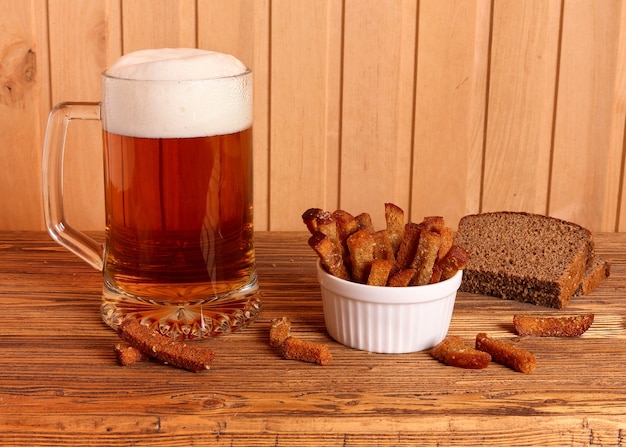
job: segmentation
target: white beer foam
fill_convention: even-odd
[[[252,74],[239,60],[229,55],[205,50],[184,48],[180,49],[159,49],[143,50],[127,54],[116,61],[104,74],[102,79],[103,93],[102,105],[103,113],[103,126],[106,131],[122,135],[149,138],[184,138],[230,134],[252,127]]]
[[[238,75],[246,71],[246,67],[241,61],[230,55],[211,51],[193,48],[165,48],[141,50],[127,54],[118,59],[106,72],[109,76],[129,79],[148,80],[185,80],[208,79]]]

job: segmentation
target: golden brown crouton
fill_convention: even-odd
[[[588,330],[594,320],[594,313],[589,313],[580,315],[551,317],[536,316],[514,315],[513,320],[514,328],[516,333],[521,336],[554,337],[578,337]]]
[[[456,245],[453,245],[443,258],[438,261],[438,266],[442,269],[441,280],[445,280],[452,277],[460,270],[464,269],[469,261],[469,253],[464,249]]]
[[[319,364],[323,366],[329,364],[332,360],[332,356],[327,345],[311,341],[298,339],[293,337],[288,337],[284,342],[282,346],[282,353],[284,358]]]
[[[469,369],[484,369],[491,363],[491,355],[487,353],[465,345],[460,336],[447,336],[443,341],[433,348],[430,352],[433,357],[438,360],[447,365],[452,366]]]
[[[413,285],[424,285],[429,283],[433,272],[433,267],[437,258],[441,242],[441,238],[439,234],[428,230],[424,230],[420,232],[420,236],[414,260],[411,264],[411,268],[415,268],[417,272],[411,283]]]
[[[517,371],[524,373],[530,373],[536,368],[536,359],[533,354],[507,341],[491,338],[484,333],[479,333],[476,337],[476,349],[489,353],[494,361]]]
[[[350,279],[350,275],[343,261],[342,255],[337,245],[333,243],[328,236],[318,231],[317,231],[309,238],[308,242],[309,246],[318,254],[322,264],[328,272],[332,275],[342,279],[348,280]]]
[[[372,261],[371,266],[370,272],[368,276],[367,285],[382,286],[386,286],[388,281],[391,270],[393,267],[393,262],[385,259],[376,259]]]
[[[385,213],[386,229],[388,230],[391,243],[395,255],[397,252],[401,241],[404,235],[405,228],[404,215],[404,211],[399,207],[392,203],[384,203]]]
[[[374,238],[370,232],[366,230],[359,230],[350,236],[347,241],[350,256],[351,274],[352,280],[361,283],[365,283],[374,257],[374,250],[376,243]]]
[[[291,322],[289,318],[285,317],[276,318],[271,321],[269,337],[269,342],[270,346],[275,347],[280,347],[284,342],[290,335],[291,326]]]

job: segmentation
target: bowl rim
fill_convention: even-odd
[[[406,304],[421,303],[443,299],[455,296],[461,284],[463,274],[463,270],[459,270],[453,277],[437,283],[419,286],[396,287],[382,286],[374,286],[346,280],[334,276],[326,271],[319,259],[316,263],[318,280],[322,289],[325,289],[336,295],[340,295],[344,298],[356,301],[385,304]]]

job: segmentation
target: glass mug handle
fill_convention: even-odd
[[[102,271],[104,262],[104,246],[86,234],[74,228],[66,222],[63,203],[63,165],[66,136],[69,124],[73,120],[101,120],[100,103],[64,102],[55,106],[50,113],[45,134],[42,164],[42,181],[45,224],[50,235],[58,243],[85,261],[95,269]]]

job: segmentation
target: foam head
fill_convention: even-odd
[[[104,129],[109,132],[123,135],[150,138],[186,138],[234,133],[252,126],[252,75],[245,65],[231,55],[198,49],[179,48],[143,50],[128,54],[118,59],[102,76],[103,97],[102,104]]]

